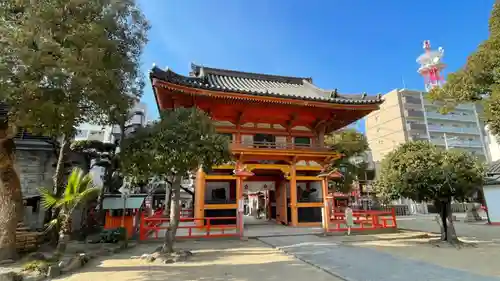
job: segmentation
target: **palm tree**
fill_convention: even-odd
[[[53,220],[48,225],[48,229],[55,227],[59,232],[59,240],[57,248],[57,252],[61,254],[65,251],[67,243],[69,239],[70,225],[70,220],[74,210],[83,203],[98,196],[101,188],[94,187],[91,175],[89,174],[85,174],[83,170],[79,168],[74,168],[69,176],[68,181],[63,194],[60,196],[54,194],[52,190],[47,188],[41,188],[40,193],[42,197],[42,204],[45,210],[53,208],[59,209],[59,216]]]

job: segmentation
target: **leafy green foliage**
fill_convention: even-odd
[[[56,208],[61,210],[58,217],[49,223],[49,228],[60,226],[67,226],[72,213],[78,206],[92,199],[96,198],[101,188],[94,187],[90,174],[84,174],[83,170],[76,168],[71,172],[63,194],[59,196],[53,193],[52,189],[48,188],[41,188],[39,189],[42,199],[41,205],[46,209]],[[63,232],[68,230],[63,228]]]
[[[155,176],[166,178],[176,174],[183,176],[187,173],[195,170],[201,165],[208,167],[225,163],[230,159],[229,143],[227,138],[217,133],[210,117],[202,111],[196,108],[178,108],[174,110],[168,110],[161,112],[160,119],[145,127],[138,129],[134,135],[124,140],[121,159],[123,172],[127,175],[139,180],[147,180]]]
[[[335,160],[328,164],[327,170],[338,170],[343,174],[343,178],[337,179],[333,182],[334,184],[335,191],[346,193],[352,191],[353,184],[366,169],[367,165],[366,161],[356,161],[360,159],[364,159],[364,154],[368,149],[368,144],[366,138],[363,134],[351,129],[347,129],[345,130],[337,131],[325,137],[325,144],[344,155],[341,159]]]
[[[125,241],[126,239],[127,233],[126,235],[127,230],[123,227],[117,227],[119,228],[111,229],[107,229],[103,230],[100,234],[100,240],[97,242],[106,243],[117,243],[120,241]]]
[[[113,118],[115,111],[124,111],[130,103],[141,95],[143,84],[139,61],[142,50],[146,42],[146,35],[148,24],[133,0],[115,1],[106,0],[82,1],[42,0],[44,1],[2,1],[0,5],[0,69],[0,99],[9,106],[11,122],[29,129],[34,132],[54,136],[73,136],[76,126],[84,122],[107,123]]]
[[[378,192],[383,198],[390,199],[396,199],[401,197],[410,198],[417,201],[434,201],[449,200],[453,198],[457,200],[462,200],[472,195],[473,192],[482,185],[484,168],[471,154],[465,151],[452,149],[448,150],[441,149],[428,142],[419,141],[406,143],[389,153],[384,159],[381,164],[380,176],[375,185]]]
[[[110,153],[115,151],[116,147],[117,146],[113,143],[106,143],[101,141],[93,140],[82,140],[78,141],[74,141],[71,145],[71,149],[76,152],[83,153]]]
[[[471,102],[482,101],[484,108],[484,118],[489,127],[495,135],[500,135],[500,4],[497,0],[493,7],[489,22],[489,38],[482,43],[475,52],[469,56],[465,65],[457,71],[448,75],[447,81],[442,88],[435,88],[429,93],[429,98],[434,101],[444,102],[442,110],[444,112],[451,110],[458,104]]]
[[[80,153],[86,159],[89,170],[95,166],[103,167],[105,170],[103,181],[104,186],[102,191],[116,192],[123,182],[123,178],[117,173],[119,162],[119,153],[117,153],[117,145],[114,143],[110,143],[94,140],[82,140],[72,142],[71,149],[73,152]]]
[[[353,129],[347,129],[343,130],[337,131],[329,135],[325,136],[325,144],[348,157],[357,156],[365,152],[369,147],[365,136],[361,133]]]

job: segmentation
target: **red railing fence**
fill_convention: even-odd
[[[185,217],[180,219],[180,223],[177,229],[177,233],[176,238],[209,238],[232,237],[238,237],[239,233],[237,225],[220,225],[213,222],[220,220],[236,220],[236,217],[217,217],[195,218],[189,218]],[[139,233],[140,240],[144,241],[151,238],[155,239],[159,239],[159,233],[163,230],[166,232],[170,218],[155,216],[145,218],[144,214],[141,218]]]
[[[359,230],[361,231],[392,228],[397,230],[397,224],[395,208],[393,208],[389,211],[356,210],[353,211],[353,222],[354,224],[351,228],[351,230]],[[348,229],[347,226],[344,213],[336,211],[333,206],[332,198],[327,198],[329,201],[327,211],[328,211],[327,218],[329,218],[328,223],[327,232],[345,231]]]

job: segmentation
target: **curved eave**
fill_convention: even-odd
[[[283,104],[330,108],[341,108],[347,106],[363,110],[376,110],[382,102],[382,100],[368,100],[352,102],[347,102],[329,101],[314,99],[309,99],[292,96],[283,96],[277,97],[276,95],[265,93],[253,93],[237,92],[226,89],[217,90],[207,89],[202,89],[195,87],[186,86],[168,82],[156,78],[152,78],[152,83],[153,87],[157,87],[189,94],[204,96],[208,96],[214,98],[239,100],[246,101],[254,101],[278,104]],[[155,96],[158,104],[158,94],[155,90]]]

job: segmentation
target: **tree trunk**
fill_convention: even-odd
[[[448,228],[447,221],[447,212],[448,210],[446,201],[439,201],[439,207],[441,222],[442,226],[441,233],[441,240],[443,241],[447,241],[447,233],[448,235],[447,226]]]
[[[126,128],[125,123],[126,121],[124,120],[125,122],[121,122],[120,126],[119,124],[120,130],[120,138],[118,143],[118,147],[121,149],[123,147],[123,143],[125,138],[125,132]]]
[[[456,234],[456,231],[454,226],[452,209],[451,208],[451,200],[449,200],[449,202],[446,207],[447,209],[447,231],[446,238],[447,236],[447,241],[451,243],[455,243],[458,242],[458,238]]]
[[[5,260],[11,259],[13,260],[17,259],[16,242],[16,230],[17,226],[16,211],[15,204],[13,203],[12,196],[8,190],[2,185],[0,188],[2,190],[0,196],[0,211],[2,215],[0,219],[0,261]]]
[[[61,145],[56,166],[56,167],[53,178],[53,183],[54,193],[60,196],[64,190],[64,180],[66,172],[65,169],[65,162],[67,154],[70,148],[71,143],[71,139],[65,136],[64,135]]]
[[[440,212],[441,226],[441,240],[446,241],[452,243],[458,242],[458,240],[454,226],[453,220],[453,216],[451,206],[451,198],[443,200],[436,202]]]
[[[104,171],[103,181],[103,185],[101,189],[97,201],[98,199],[98,223],[102,225],[106,224],[105,223],[105,210],[103,210],[103,203],[104,197],[106,192],[111,192],[112,171],[111,171],[110,167],[106,167]],[[113,161],[111,158],[111,165]]]
[[[69,233],[70,229],[69,228],[69,220],[70,216],[69,214],[66,218],[65,214],[61,214],[62,218],[62,221],[61,226],[59,232],[59,237],[56,252],[59,256],[61,256],[65,253],[67,246],[68,241],[69,243]]]
[[[22,200],[22,191],[19,176],[15,169],[15,144],[13,138],[16,133],[16,129],[10,126],[5,119],[0,124],[0,214],[2,214],[0,218],[0,260],[11,259],[17,258],[16,245],[16,234],[17,222],[24,220],[24,208]]]
[[[172,195],[173,195],[171,187],[167,186],[165,188],[165,201],[163,215],[167,217],[170,217],[171,212],[172,200]]]
[[[57,162],[53,177],[53,191],[57,196],[61,196],[64,191],[64,181],[66,172],[65,165],[66,155],[70,148],[71,143],[69,138],[63,135],[63,139],[60,148]],[[58,237],[59,228],[58,230],[56,226],[51,233],[51,241],[53,245],[57,244],[60,234]],[[51,219],[49,220],[56,219],[59,215],[60,209],[51,209]]]
[[[183,173],[178,173],[174,178],[172,183],[171,190],[173,196],[171,205],[170,220],[169,225],[165,234],[165,238],[163,247],[162,251],[166,253],[174,253],[174,247],[176,232],[179,225],[180,217],[180,186],[182,177],[180,175]]]

